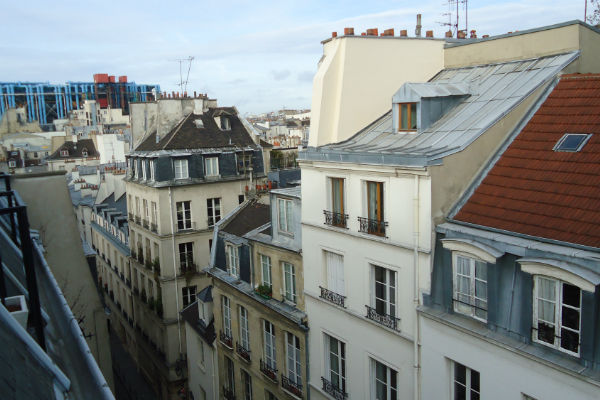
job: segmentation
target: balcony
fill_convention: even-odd
[[[283,374],[281,376],[281,385],[283,389],[291,393],[295,396],[302,398],[302,385],[293,381],[287,377]]]
[[[250,354],[251,352],[243,346],[236,342],[236,351],[239,356],[246,361],[249,362],[251,361]]]
[[[359,225],[359,232],[365,233],[382,237],[386,237],[386,229],[388,225],[388,222],[371,219],[360,217],[358,217]]]
[[[342,296],[342,295],[325,288],[319,285],[319,289],[321,289],[321,294],[319,297],[331,303],[341,307],[346,308],[346,296]]]
[[[225,332],[221,331],[220,332],[219,339],[222,344],[231,350],[233,350],[233,342],[232,337],[226,334]]]
[[[399,330],[398,327],[400,319],[394,316],[387,314],[381,314],[376,311],[376,309],[366,305],[367,311],[367,318],[376,322],[388,328],[395,330]]]
[[[267,377],[272,381],[277,384],[277,369],[273,367],[270,366],[261,359],[260,362],[260,371]]]
[[[328,394],[336,400],[343,400],[347,398],[347,393],[334,384],[323,377],[321,377],[322,383],[322,390]]]
[[[150,226],[150,230],[155,233],[157,233],[157,224],[155,223],[151,223]]]
[[[135,223],[139,225],[141,224],[141,217],[136,215],[135,218]]]
[[[134,217],[133,213],[128,213],[128,220],[130,221],[134,221]]]
[[[223,389],[223,395],[224,399],[229,400],[235,400],[235,395],[233,390],[228,388],[224,386]]]
[[[143,219],[142,221],[142,225],[145,229],[149,229],[149,221],[147,219]]]
[[[325,218],[325,224],[331,226],[342,228],[347,228],[347,224],[348,214],[344,214],[336,212],[324,210],[323,211]]]

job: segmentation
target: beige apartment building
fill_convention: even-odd
[[[212,295],[217,354],[220,397],[228,399],[238,398],[277,399],[306,399],[308,395],[307,381],[308,365],[307,351],[308,325],[304,307],[303,288],[304,284],[301,248],[300,213],[300,187],[272,190],[269,196],[247,202],[227,219],[218,224],[209,274],[212,276]]]
[[[131,291],[137,304],[135,325],[137,340],[148,345],[146,350],[138,353],[138,365],[163,399],[175,398],[185,386],[186,372],[186,352],[185,327],[179,312],[194,302],[197,291],[206,285],[200,273],[202,266],[208,264],[214,224],[237,207],[258,185],[262,188],[265,178],[262,149],[256,144],[234,108],[213,107],[215,102],[199,98],[191,99],[158,100],[153,108],[146,103],[132,104],[132,116],[136,117],[136,107],[146,108],[146,119],[168,121],[169,107],[159,105],[165,101],[175,108],[183,104],[192,105],[178,109],[183,113],[179,119],[172,119],[170,126],[161,125],[146,132],[145,136],[138,140],[135,149],[127,157],[128,170],[126,182],[131,278]]]

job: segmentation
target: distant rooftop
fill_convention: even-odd
[[[271,193],[275,194],[280,195],[298,198],[299,200],[301,197],[301,188],[300,186],[296,186],[294,187],[285,188],[279,189],[275,189],[271,190]]]

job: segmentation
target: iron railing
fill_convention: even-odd
[[[274,382],[277,382],[277,372],[278,370],[274,367],[270,366],[269,364],[265,362],[261,359],[260,362],[260,371],[266,376]]]
[[[325,378],[321,376],[322,384],[322,390],[328,394],[336,400],[344,400],[348,396],[346,392]]]
[[[342,228],[347,228],[347,224],[348,214],[345,214],[331,211],[323,210],[325,218],[325,224],[327,225],[334,226]]]
[[[246,348],[242,345],[240,345],[237,341],[236,343],[236,351],[240,357],[242,357],[245,361],[250,362],[251,360],[250,354],[252,352]]]
[[[359,225],[359,232],[366,233],[378,236],[385,237],[386,235],[386,229],[389,222],[372,219],[362,217],[358,217]]]
[[[339,306],[345,308],[345,300],[346,296],[341,295],[337,293],[327,289],[320,286],[319,287],[321,292],[319,297],[329,302]]]
[[[291,393],[296,396],[302,398],[302,384],[295,382],[291,379],[290,379],[283,374],[281,374],[281,384],[283,388]]]
[[[233,349],[233,342],[232,337],[226,334],[225,332],[221,331],[220,332],[219,338],[221,343],[230,349]]]
[[[400,318],[387,314],[383,313],[383,314],[378,313],[376,309],[366,305],[367,311],[367,318],[376,322],[384,326],[394,330],[398,330]]]

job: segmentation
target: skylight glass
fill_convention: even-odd
[[[591,136],[591,134],[577,134],[567,133],[558,141],[554,148],[554,151],[571,152],[577,152],[581,150]]]

